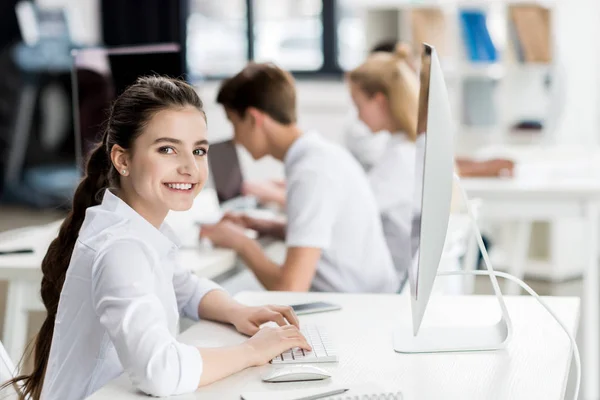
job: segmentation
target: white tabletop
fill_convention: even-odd
[[[498,146],[482,149],[475,158],[486,159],[500,157],[513,159],[516,163],[513,178],[461,178],[462,184],[470,196],[500,201],[502,196],[512,200],[517,196],[525,196],[533,200],[552,200],[594,196],[600,199],[600,149],[596,147],[585,148],[580,146],[547,146],[543,147],[521,146]]]
[[[319,365],[332,373],[333,378],[325,381],[271,384],[260,382],[260,372],[271,366],[251,368],[202,389],[195,393],[178,397],[182,400],[201,399],[238,400],[242,391],[273,391],[343,384],[376,383],[386,388],[402,390],[406,399],[548,399],[563,399],[571,358],[571,348],[568,338],[558,325],[533,298],[522,296],[505,298],[514,326],[514,337],[506,350],[491,352],[428,354],[410,355],[395,353],[392,348],[392,332],[399,320],[409,324],[410,316],[409,298],[405,296],[385,295],[358,295],[309,293],[245,292],[236,297],[246,304],[280,303],[287,304],[315,300],[323,300],[339,304],[343,307],[342,311],[301,316],[301,323],[315,323],[325,327],[336,344],[340,358],[339,364],[323,364]],[[495,298],[491,296],[473,296],[469,297],[435,297],[424,321],[425,325],[454,323],[459,321],[484,323],[494,321],[499,314]],[[202,347],[211,347],[237,344],[245,339],[228,326],[202,320],[181,335],[181,341]],[[544,299],[575,336],[577,328],[579,311],[579,298],[546,297]],[[126,376],[121,376],[89,398],[93,400],[125,399],[148,399],[133,389]]]

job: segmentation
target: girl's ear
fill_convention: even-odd
[[[124,149],[120,146],[115,144],[112,148],[110,156],[114,167],[115,167],[119,174],[124,175],[129,175],[129,155],[128,151]]]

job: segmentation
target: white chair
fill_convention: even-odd
[[[0,385],[1,385],[11,379],[17,374],[17,370],[12,361],[9,357],[4,347],[0,341]],[[0,391],[0,399],[4,400],[8,400],[19,399],[16,390],[12,387],[8,387]]]

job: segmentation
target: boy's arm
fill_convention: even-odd
[[[287,252],[286,259],[282,266],[277,265],[267,257],[256,241],[246,238],[241,241],[240,247],[236,250],[245,263],[254,273],[263,286],[268,290],[289,291],[308,291],[311,286],[321,254],[321,249],[317,248],[297,247],[289,248]]]

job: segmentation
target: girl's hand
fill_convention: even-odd
[[[249,336],[256,334],[259,330],[261,325],[270,322],[274,322],[281,326],[285,326],[289,324],[299,328],[299,321],[292,308],[288,306],[267,305],[269,306],[250,307],[246,306],[240,307],[231,312],[230,323],[234,325],[239,332]]]
[[[267,363],[278,355],[290,349],[298,347],[312,352],[312,349],[297,327],[293,325],[287,325],[282,327],[266,327],[259,330],[254,336],[247,340],[246,344],[250,350],[250,360],[252,366],[259,366]]]

